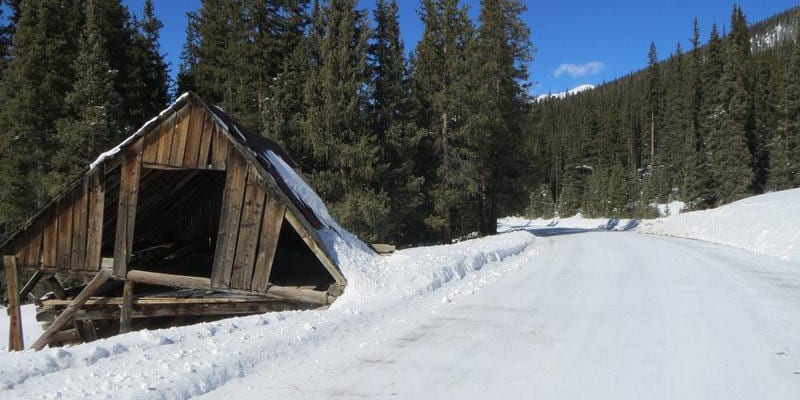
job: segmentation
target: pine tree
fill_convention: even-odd
[[[749,193],[753,183],[752,156],[748,143],[748,139],[752,125],[752,98],[750,90],[750,41],[746,23],[739,8],[735,5],[732,20],[732,31],[726,44],[725,61],[717,95],[718,113],[713,116],[714,124],[710,134],[711,161],[718,200],[722,203],[727,203],[738,199]]]
[[[408,73],[403,53],[404,47],[400,37],[397,3],[393,0],[378,0],[374,11],[376,26],[370,47],[371,91],[371,124],[380,148],[379,163],[386,166],[380,179],[382,189],[388,194],[390,210],[387,231],[390,240],[396,243],[405,243],[425,238],[423,221],[427,211],[422,207],[425,199],[422,191],[424,180],[416,160],[419,154],[421,143],[426,131],[417,129],[414,120],[413,109],[410,99],[410,91]]]
[[[507,213],[512,209],[515,199],[523,198],[525,191],[523,178],[530,155],[523,150],[522,127],[528,102],[526,82],[528,78],[527,64],[531,59],[532,45],[529,40],[530,32],[520,16],[527,8],[518,0],[484,0],[481,4],[480,25],[466,62],[471,66],[469,79],[465,82],[468,88],[470,109],[466,119],[465,130],[466,143],[474,158],[480,218],[479,232],[483,234],[496,234],[498,212]]]
[[[79,1],[55,1],[22,2],[13,40],[12,58],[0,84],[0,157],[0,184],[4,189],[0,195],[0,224],[3,230],[28,216],[34,210],[44,205],[48,198],[48,189],[45,178],[50,169],[52,157],[57,147],[54,139],[56,135],[55,121],[65,116],[67,111],[64,102],[65,95],[71,89],[74,78],[73,63],[77,50],[77,40],[82,17]]]
[[[475,213],[470,201],[474,196],[476,189],[474,168],[464,142],[463,127],[467,112],[473,110],[465,110],[466,86],[462,82],[470,71],[466,61],[468,48],[473,37],[473,27],[466,10],[457,0],[423,0],[419,13],[424,25],[423,36],[416,47],[413,63],[414,72],[413,79],[414,96],[420,111],[418,115],[420,127],[427,129],[434,134],[435,140],[432,146],[435,152],[435,174],[428,177],[428,189],[433,207],[433,212],[426,220],[427,225],[438,232],[444,242],[449,242],[454,234],[463,233],[475,226],[470,219]]]
[[[657,138],[660,122],[661,112],[663,97],[663,89],[661,73],[655,43],[651,41],[648,56],[648,66],[647,70],[648,94],[647,99],[648,103],[648,121],[649,127],[648,131],[649,135],[648,145],[649,151],[649,166],[655,166],[658,142]]]
[[[700,135],[702,142],[701,146],[702,156],[698,157],[696,161],[703,162],[702,169],[707,177],[708,196],[704,196],[702,202],[711,205],[716,205],[720,199],[719,184],[717,180],[720,176],[715,172],[718,166],[713,163],[713,159],[716,155],[718,143],[718,135],[721,116],[725,112],[723,106],[724,95],[721,85],[721,78],[725,62],[722,40],[715,24],[713,24],[709,41],[706,47],[705,62],[703,63],[702,76],[703,87],[702,102],[700,110]]]
[[[800,22],[796,31],[796,37],[785,73],[785,84],[782,91],[778,108],[779,113],[778,128],[776,134],[770,142],[770,171],[768,189],[773,190],[780,190],[800,186]]]
[[[276,112],[268,125],[281,132],[278,137],[298,156],[298,162],[309,178],[311,184],[326,201],[335,217],[346,227],[367,240],[375,240],[386,237],[389,203],[387,194],[380,190],[379,178],[384,168],[379,159],[379,148],[375,134],[371,131],[368,116],[368,90],[369,78],[367,60],[368,41],[371,35],[364,12],[355,9],[356,0],[332,0],[323,5],[315,1],[308,38],[286,63],[273,88],[276,99],[289,98],[295,90],[301,90],[303,100],[284,107],[271,100],[268,108]]]
[[[220,105],[247,125],[260,131],[271,117],[263,115],[269,106],[274,78],[282,71],[285,59],[293,52],[302,39],[307,22],[306,0],[272,0],[268,1],[242,0],[223,1],[219,0],[203,0],[199,10],[189,15],[186,44],[182,53],[178,85],[179,91],[193,90],[210,101]]]
[[[145,0],[142,19],[136,23],[136,28],[134,32],[134,44],[132,51],[141,68],[136,71],[137,81],[141,83],[132,97],[135,97],[139,104],[137,120],[142,120],[156,114],[166,106],[169,101],[169,83],[168,66],[160,49],[160,32],[164,24],[156,17],[153,0]]]
[[[87,0],[86,21],[80,39],[78,56],[74,68],[77,73],[77,79],[71,92],[66,95],[65,102],[69,115],[58,122],[56,139],[59,149],[55,154],[49,187],[53,188],[52,196],[84,170],[87,162],[122,139],[124,124],[120,108],[120,97],[114,88],[116,73],[109,65],[108,44],[106,40],[108,32],[104,31],[102,22],[103,12],[97,8],[98,0]]]
[[[668,60],[666,68],[666,80],[670,83],[665,89],[665,99],[662,136],[659,145],[659,158],[665,170],[668,194],[674,188],[678,187],[682,177],[681,173],[685,163],[684,157],[688,157],[692,155],[684,153],[684,142],[694,140],[692,103],[691,68],[688,63],[679,42],[674,55]]]

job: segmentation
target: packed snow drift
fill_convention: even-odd
[[[800,189],[793,189],[754,196],[713,209],[683,213],[684,204],[680,202],[659,205],[655,205],[665,217],[648,220],[593,218],[585,218],[580,215],[567,218],[543,219],[530,220],[518,217],[505,218],[499,221],[499,231],[507,231],[522,227],[554,227],[619,231],[631,231],[696,239],[739,248],[791,261],[800,262]]]

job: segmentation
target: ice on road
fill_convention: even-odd
[[[800,265],[706,242],[629,233],[554,228],[538,230],[537,246],[541,251],[533,263],[470,296],[464,296],[394,332],[385,343],[357,348],[344,348],[291,370],[263,370],[232,382],[204,396],[212,399],[248,398],[313,399],[331,398],[474,399],[499,398],[564,399],[795,399],[800,395]]]

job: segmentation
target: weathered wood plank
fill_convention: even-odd
[[[131,328],[131,317],[133,310],[132,306],[134,282],[130,280],[126,280],[124,284],[123,291],[122,303],[120,306],[120,323],[119,334],[130,332]]]
[[[137,270],[131,270],[128,272],[127,279],[140,283],[181,288],[189,288],[207,290],[214,290],[211,279],[202,277],[196,277],[168,274]],[[333,300],[328,293],[304,288],[276,286],[271,284],[268,289],[264,294],[276,298],[313,304],[328,304]],[[230,292],[239,293],[248,291],[232,290]]]
[[[115,277],[125,278],[127,267],[132,251],[133,239],[136,216],[141,168],[141,158],[142,142],[138,141],[126,150],[125,160],[122,166],[122,180],[120,186],[120,190],[114,253],[114,264],[113,273]]]
[[[9,317],[9,342],[8,349],[11,351],[20,351],[24,349],[22,326],[20,307],[20,298],[18,288],[18,274],[16,260],[15,256],[4,256],[3,260],[4,264],[6,285],[6,291],[8,298],[8,305],[7,310]]]
[[[126,278],[131,281],[138,283],[180,288],[188,288],[212,290],[211,279],[203,277],[197,277],[181,275],[169,274],[138,270],[130,269]]]
[[[48,268],[56,268],[57,263],[58,229],[58,222],[57,205],[53,205],[44,218],[43,239],[43,267]]]
[[[172,113],[162,124],[158,140],[158,151],[155,163],[165,165],[169,165],[169,160],[170,160],[172,144],[174,133],[177,116],[176,113]]]
[[[58,236],[58,248],[57,269],[68,269],[70,265],[70,260],[72,248],[72,226],[73,212],[72,207],[73,199],[72,192],[62,198],[58,203],[59,209]]]
[[[225,170],[229,145],[227,137],[223,133],[222,127],[215,123],[212,136],[213,137],[211,145],[212,151],[212,168],[216,170]]]
[[[203,125],[205,117],[204,112],[205,111],[204,107],[197,105],[193,105],[189,122],[183,161],[183,167],[188,168],[195,168],[197,167],[202,137]]]
[[[56,319],[49,326],[36,341],[31,348],[37,350],[41,350],[48,344],[53,335],[73,320],[73,318],[87,300],[108,280],[110,276],[105,270],[101,270],[95,276]]]
[[[16,250],[17,263],[18,267],[23,267],[34,268],[39,266],[40,262],[40,254],[42,242],[42,219],[41,218],[32,222],[25,232],[18,237],[10,247]]]
[[[275,254],[276,254],[278,242],[286,209],[282,202],[275,196],[270,195],[268,191],[267,197],[261,224],[261,231],[258,246],[258,251],[256,259],[254,276],[252,283],[252,290],[262,292],[266,292],[268,285]]]
[[[214,121],[210,111],[206,111],[204,115],[204,120],[197,164],[197,168],[206,169],[211,164],[209,156],[211,153],[211,144],[216,122]]]
[[[322,242],[315,227],[296,205],[289,199],[287,195],[280,190],[276,181],[264,167],[262,167],[256,157],[248,152],[244,145],[235,140],[227,140],[230,146],[240,151],[247,160],[255,165],[259,172],[265,179],[268,187],[273,190],[276,194],[287,207],[286,218],[298,232],[314,253],[318,257],[325,267],[333,276],[339,289],[343,289],[346,284],[346,279],[336,267],[326,249],[322,246]]]
[[[147,300],[134,299],[133,304],[135,308],[130,315],[132,319],[172,316],[227,316],[246,315],[293,310],[298,310],[319,308],[321,304],[313,304],[286,300],[263,296],[258,299],[245,301],[203,302],[186,302],[181,299],[161,299],[174,301],[162,301],[158,303],[152,303]],[[89,309],[91,301],[87,302],[83,309],[76,314],[75,320],[108,320],[121,318],[119,309],[114,309],[113,305],[117,303],[118,298],[102,303],[104,307],[100,306]],[[37,320],[46,320],[54,317],[55,310],[47,310],[37,315]],[[50,343],[57,342],[54,337]],[[195,299],[199,300],[210,300],[208,299]]]
[[[231,288],[250,290],[253,274],[265,198],[265,186],[254,167],[250,166],[248,172],[243,208],[240,223],[231,281]]]
[[[103,236],[103,223],[105,207],[105,174],[101,166],[100,171],[89,177],[90,185],[88,197],[88,212],[85,266],[85,270],[96,271],[100,268],[102,242]]]
[[[191,111],[193,107],[191,104],[187,104],[177,112],[177,120],[174,132],[169,165],[176,166],[183,166],[184,156],[186,148],[186,144],[189,125],[191,118]]]
[[[85,270],[86,236],[87,232],[88,202],[87,203],[89,180],[84,178],[81,187],[75,193],[73,205],[72,253],[70,259],[70,269],[75,270]]]
[[[219,231],[212,272],[212,286],[222,288],[230,288],[232,270],[235,253],[247,176],[248,167],[246,161],[239,155],[237,150],[231,148],[228,154],[226,179]]]
[[[156,163],[158,158],[158,144],[161,132],[161,127],[157,126],[146,133],[143,138],[144,142],[143,151],[143,162],[148,163]]]

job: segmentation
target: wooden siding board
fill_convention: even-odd
[[[39,267],[41,263],[41,256],[43,232],[43,219],[40,218],[32,224],[29,230],[29,235],[26,241],[25,248],[25,264],[22,266],[29,267]]]
[[[226,170],[226,162],[228,151],[228,139],[223,133],[223,129],[218,124],[214,124],[214,131],[212,135],[212,169],[219,170]]]
[[[202,138],[203,124],[205,118],[204,114],[205,108],[201,106],[194,106],[191,111],[191,115],[189,120],[183,163],[183,168],[196,168],[198,163],[198,159],[200,151],[200,147]]]
[[[173,138],[176,120],[176,115],[174,112],[162,123],[158,141],[158,150],[155,163],[165,165],[169,165],[169,161],[171,153],[172,140]]]
[[[139,188],[139,180],[141,172],[141,159],[142,141],[140,140],[126,150],[125,157],[121,172],[122,176],[118,206],[113,271],[114,277],[124,278],[127,272],[127,267],[130,257],[132,248]]]
[[[69,269],[70,263],[70,259],[72,250],[71,246],[72,236],[72,220],[73,216],[72,203],[73,203],[72,192],[62,198],[59,202],[58,243],[57,269]]]
[[[190,123],[192,106],[188,104],[178,111],[178,115],[173,137],[169,165],[179,167],[183,166],[184,157],[189,124]]]
[[[227,164],[226,182],[223,197],[223,206],[221,212],[221,219],[212,272],[212,286],[220,288],[230,288],[232,269],[235,252],[247,175],[247,163],[237,150],[230,148]]]
[[[202,107],[205,111],[204,116],[204,120],[197,164],[197,168],[206,169],[211,164],[210,160],[212,136],[214,132],[216,124],[213,119],[211,112]]]
[[[250,290],[262,217],[265,197],[264,184],[254,167],[250,166],[248,170],[248,174],[243,207],[240,223],[231,281],[231,287],[237,289]]]
[[[88,215],[87,211],[88,183],[88,179],[84,178],[82,183],[76,190],[74,195],[73,210],[73,217],[71,267],[72,270],[83,270],[85,261],[86,239],[87,219]]]
[[[260,235],[253,279],[251,288],[256,291],[263,292],[267,292],[272,266],[277,249],[278,241],[284,218],[286,211],[286,207],[278,198],[267,191],[266,201],[262,218]]]
[[[44,218],[43,239],[43,268],[56,268],[57,262],[57,237],[58,223],[57,204],[52,206],[50,211],[47,212]]]
[[[101,166],[99,171],[90,177],[90,185],[88,199],[88,211],[86,257],[85,266],[88,271],[96,271],[100,268],[103,233],[103,222],[105,207],[105,174]]]
[[[144,143],[143,156],[142,158],[144,163],[157,163],[158,149],[158,145],[159,139],[161,135],[161,126],[159,125],[145,134],[144,139]]]

